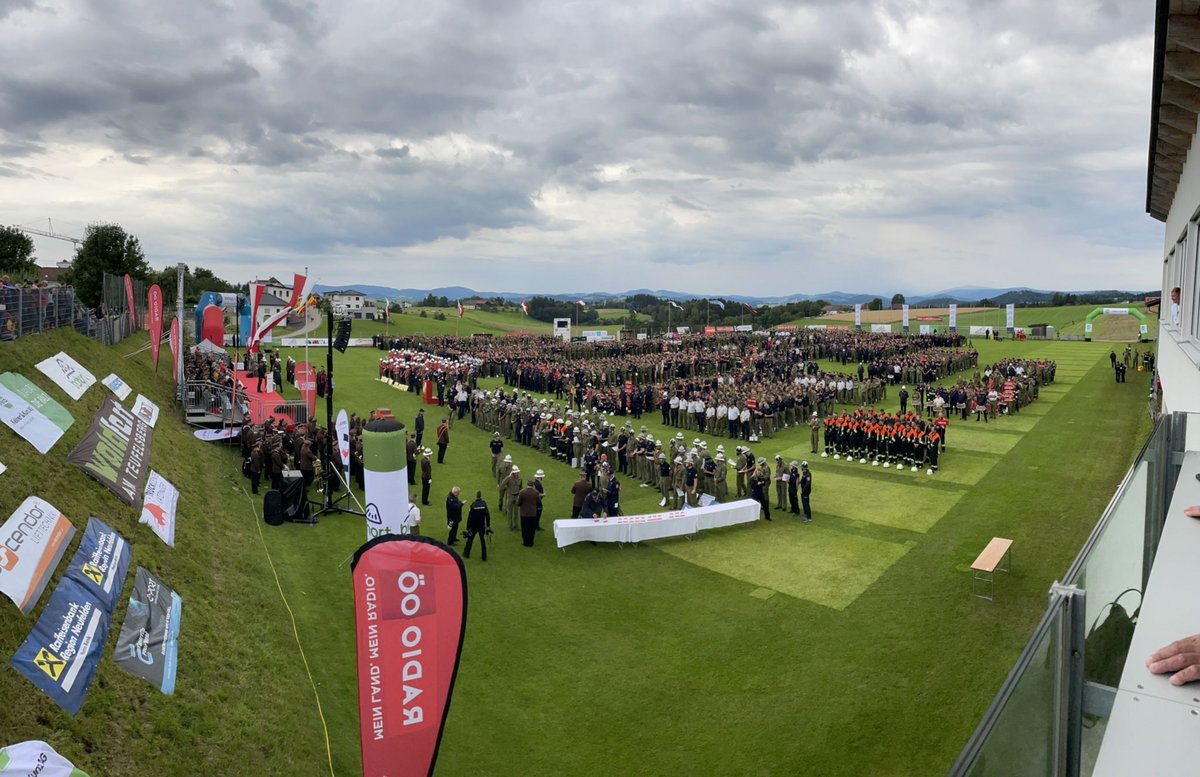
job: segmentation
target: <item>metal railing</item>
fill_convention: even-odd
[[[1111,642],[1111,630],[1103,642],[1092,644],[1093,660],[1088,662],[1088,648],[1097,632],[1097,627],[1117,603],[1132,607],[1141,604],[1131,593],[1145,590],[1186,446],[1188,415],[1177,413],[1163,415],[1064,577],[1050,589],[1050,604],[1038,627],[950,771],[953,777],[1020,774],[1074,777],[1090,775],[1117,690],[1105,667],[1122,664],[1130,645]]]
[[[234,389],[228,386],[208,381],[185,381],[181,395],[186,421],[201,424],[215,423],[230,424],[240,424],[247,418],[256,419],[271,416],[277,418],[284,417],[289,426],[307,424],[309,420],[308,408],[303,400],[291,400],[271,401],[260,396],[247,395],[244,391]]]

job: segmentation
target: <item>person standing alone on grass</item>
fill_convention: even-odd
[[[450,441],[449,428],[449,417],[441,422],[436,431],[438,452],[437,462],[440,464],[444,463],[444,455]]]
[[[504,444],[498,431],[493,433],[493,438],[489,445],[491,460],[491,470],[494,478],[498,476],[498,467],[500,459],[500,455],[503,450]]]
[[[460,498],[461,488],[455,485],[448,494],[446,501],[447,525],[449,532],[447,544],[452,546],[456,544],[459,528],[462,518],[462,513],[463,503]]]
[[[420,408],[414,422],[415,440],[417,447],[421,446],[423,438],[423,434],[425,426],[424,408]]]
[[[490,522],[490,513],[481,491],[477,491],[475,500],[470,506],[467,518],[466,542],[463,553],[463,558],[469,558],[474,541],[478,537],[480,544],[482,561],[487,561],[486,535],[491,533]]]
[[[422,505],[429,506],[429,494],[432,477],[432,468],[430,458],[432,451],[425,447],[420,464],[421,470],[421,488],[422,492],[421,501]]]
[[[519,512],[520,528],[523,547],[533,547],[536,528],[538,507],[542,498],[535,485],[535,480],[531,478],[527,482],[526,487],[519,492],[515,499],[516,505]]]

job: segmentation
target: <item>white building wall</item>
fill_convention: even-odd
[[[1158,272],[1163,281],[1158,338],[1157,366],[1163,387],[1163,411],[1200,412],[1200,332],[1191,335],[1187,330],[1200,305],[1200,293],[1195,282],[1197,254],[1200,242],[1196,227],[1192,225],[1187,248],[1191,264],[1177,281],[1166,277],[1165,269],[1167,259],[1200,210],[1200,155],[1197,151],[1197,135],[1193,135],[1192,143],[1166,223],[1163,248]],[[1171,314],[1170,289],[1177,284],[1181,286],[1182,327],[1170,325]]]

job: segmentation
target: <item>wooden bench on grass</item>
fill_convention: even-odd
[[[1011,548],[1013,541],[1009,539],[994,537],[971,565],[973,575],[972,592],[976,597],[994,600],[994,572],[999,571],[1008,572],[1011,561]],[[981,583],[987,583],[989,593],[986,596],[977,592]]]

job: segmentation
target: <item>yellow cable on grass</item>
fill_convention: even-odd
[[[286,598],[268,549],[265,540],[261,527],[261,520],[254,506],[254,502],[243,486],[238,485],[251,503],[257,529],[270,567],[282,600],[288,613],[297,645],[299,649],[308,678],[313,689],[316,700],[318,714],[322,725],[327,756],[331,777],[336,777],[333,768],[329,735],[318,692],[313,678],[300,640],[294,615]]]

